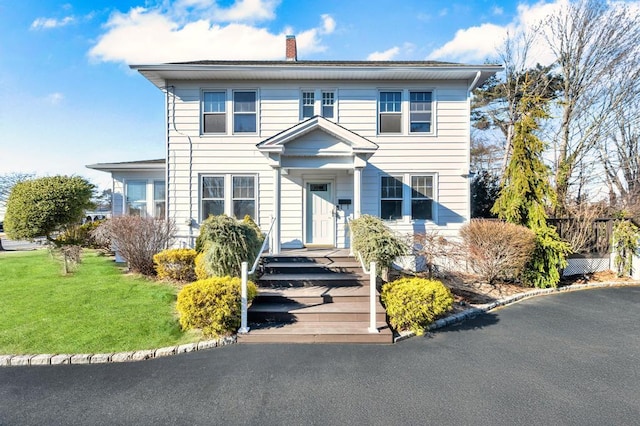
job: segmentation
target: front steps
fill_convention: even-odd
[[[363,273],[359,263],[344,250],[325,250],[305,251],[295,250],[276,256],[266,256],[263,260],[264,275],[257,281],[259,291],[248,312],[250,332],[246,334],[238,334],[239,343],[392,343],[392,334],[386,322],[386,314],[380,302],[376,302],[376,325],[379,333],[369,333],[369,277]]]

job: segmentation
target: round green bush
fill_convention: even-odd
[[[420,278],[402,278],[382,286],[381,296],[383,304],[385,305],[390,324],[398,331],[409,330],[418,335],[422,335],[425,328],[439,316],[451,310],[453,303],[453,297],[449,289],[444,286],[440,281]]]
[[[183,287],[177,297],[177,309],[180,315],[179,321],[183,329],[202,329],[204,336],[220,336],[234,332],[239,328],[241,319],[241,278],[227,277],[214,277],[194,282]],[[247,288],[247,298],[250,302],[257,294],[257,288],[253,282],[249,281]]]

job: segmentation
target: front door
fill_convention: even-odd
[[[319,245],[334,246],[335,226],[334,210],[332,188],[332,182],[306,182],[306,245]]]

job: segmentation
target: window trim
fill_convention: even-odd
[[[232,118],[232,125],[231,130],[233,135],[237,135],[239,136],[246,135],[250,135],[254,136],[259,134],[259,105],[260,101],[258,89],[250,88],[237,88],[232,90],[231,98]],[[235,97],[237,93],[254,93],[255,97],[254,106],[254,111],[246,112],[236,112],[236,106]],[[236,121],[236,115],[253,115],[255,118],[255,131],[252,132],[248,131],[237,131],[235,127]]]
[[[378,207],[378,215],[383,221],[393,223],[402,222],[410,224],[419,223],[429,223],[438,224],[438,218],[439,204],[438,200],[439,176],[438,172],[420,171],[415,169],[410,171],[383,173],[378,173],[378,192],[379,196]],[[416,176],[424,176],[431,177],[432,181],[432,198],[431,211],[432,219],[413,219],[412,216],[412,178]],[[393,219],[386,219],[382,217],[382,177],[392,177],[402,181],[402,195],[401,199],[402,205],[401,210],[403,215],[399,218]]]
[[[149,180],[141,178],[142,179],[126,179],[124,182],[124,192],[123,215],[131,215],[129,201],[129,185],[132,183],[142,183],[144,186],[144,208],[140,208],[141,212],[140,216],[145,217],[149,216],[148,209],[148,201],[149,196],[148,189]]]
[[[400,135],[404,134],[404,129],[406,126],[404,122],[404,99],[405,97],[403,89],[393,88],[386,89],[379,89],[378,92],[376,101],[377,119],[377,135],[389,136]],[[382,93],[399,93],[400,95],[399,105],[400,111],[382,111]],[[393,116],[399,116],[400,122],[400,132],[394,132],[382,131],[382,115]],[[393,101],[394,105],[397,101]],[[388,103],[385,100],[385,105]]]
[[[224,205],[223,209],[223,213],[230,217],[234,217],[233,210],[233,203],[235,199],[233,196],[233,177],[252,177],[254,180],[254,209],[253,220],[258,224],[259,214],[259,203],[260,199],[259,184],[259,179],[260,175],[257,173],[220,172],[222,173],[203,173],[198,176],[199,189],[198,200],[198,216],[201,222],[207,218],[202,216],[204,211],[202,202],[205,200],[222,200]],[[224,191],[223,198],[203,198],[203,179],[208,177],[219,177],[223,178],[223,189]],[[241,221],[243,218],[239,218]]]
[[[166,197],[167,199],[166,192],[166,180],[162,179],[154,179],[151,184],[153,191],[152,195],[153,211],[153,217],[157,219],[165,219],[167,214],[166,203]],[[156,185],[162,183],[163,191],[163,195],[164,195],[162,199],[157,199],[155,189],[156,191]],[[156,213],[157,205],[159,202],[163,203],[163,214],[158,216]]]
[[[434,205],[435,201],[434,197],[435,189],[435,178],[433,174],[419,174],[410,174],[410,189],[409,187],[410,195],[409,214],[410,220],[414,222],[418,221],[420,222],[425,221],[423,222],[433,221],[435,216],[434,211]],[[431,178],[431,197],[425,196],[414,197],[414,188],[413,179],[416,178]],[[413,209],[413,204],[414,200],[431,200],[431,218],[414,218]]]
[[[234,210],[236,200],[237,201],[245,201],[250,200],[254,202],[254,212],[253,216],[254,222],[257,217],[257,205],[258,191],[257,180],[256,175],[250,174],[231,174],[231,192],[230,197],[231,201],[230,206],[231,217],[235,217]],[[234,192],[234,182],[235,178],[245,178],[249,177],[253,179],[253,198],[235,197]],[[244,218],[235,218],[241,220]]]
[[[408,105],[408,119],[407,130],[410,135],[417,135],[421,136],[428,135],[432,135],[434,132],[434,109],[435,99],[434,90],[430,89],[408,89],[408,95],[407,99]],[[413,122],[412,117],[413,112],[414,112],[411,108],[412,101],[411,96],[412,93],[430,93],[431,97],[429,114],[430,114],[429,128],[428,132],[411,131],[411,126]],[[423,121],[415,121],[419,123],[423,123]]]
[[[306,120],[316,115],[316,101],[315,90],[308,90],[302,89],[300,93],[301,93],[300,98],[300,120]],[[311,106],[312,114],[307,117],[304,113],[304,108]],[[305,104],[305,95],[310,93],[311,97],[311,104]]]
[[[204,221],[208,216],[204,218],[204,201],[223,201],[223,213],[227,214],[226,213],[226,207],[225,197],[227,193],[225,174],[204,174],[199,177],[199,213],[200,221]],[[223,180],[223,198],[210,197],[206,198],[204,196],[204,178],[215,178],[217,177],[222,178]]]
[[[302,121],[306,120],[314,116],[320,116],[332,121],[337,122],[338,114],[338,90],[334,88],[320,87],[321,88],[305,87],[300,88],[299,103],[299,119]],[[313,116],[305,116],[304,111],[304,97],[305,93],[313,93]],[[324,95],[328,93],[332,94],[333,102],[332,106],[333,108],[333,114],[330,118],[324,115],[324,102],[325,100]]]
[[[206,136],[210,136],[227,135],[229,126],[229,98],[227,89],[217,88],[201,88],[200,111],[200,119],[201,123],[200,128],[201,135]],[[205,93],[220,93],[224,94],[224,113],[216,112],[205,112]],[[222,132],[205,132],[205,115],[221,115],[224,114],[224,120],[225,130]]]
[[[379,216],[382,220],[387,221],[395,221],[402,220],[404,216],[404,186],[405,188],[404,176],[401,174],[381,174],[379,178]],[[399,197],[383,197],[383,182],[382,184],[384,178],[392,178],[400,182],[401,188],[400,187],[401,193]],[[382,217],[382,205],[383,201],[400,201],[400,217],[396,218],[386,218]]]

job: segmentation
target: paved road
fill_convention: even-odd
[[[4,250],[11,251],[19,251],[32,250],[43,247],[42,241],[38,242],[34,242],[18,240],[10,240],[3,236],[5,234],[2,234],[1,239]]]
[[[123,364],[0,368],[0,425],[44,424],[113,425],[135,424],[218,425],[235,424],[268,425],[290,424],[421,425],[521,424],[542,425],[637,425],[640,420],[640,286],[582,291],[531,299],[454,327],[446,328],[427,338],[416,338],[391,346],[307,345],[237,345],[151,361]]]

